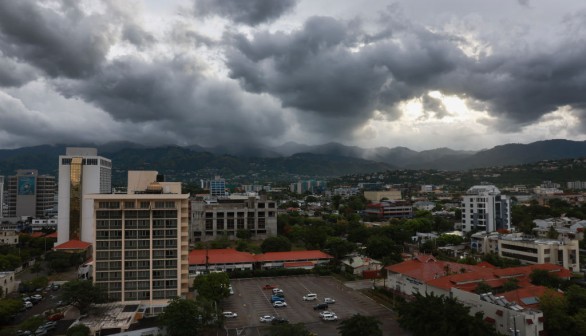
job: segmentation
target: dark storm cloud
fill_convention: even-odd
[[[0,52],[0,87],[17,87],[22,85],[36,78],[37,74],[35,69],[24,63],[18,62],[14,59],[3,57]]]
[[[275,20],[285,13],[292,9],[296,4],[298,0],[249,0],[245,1],[239,0],[194,0],[194,12],[196,16],[200,17],[217,16],[224,17],[235,22],[254,26],[262,23],[271,22]]]
[[[146,32],[139,26],[125,13],[113,7],[108,3],[104,3],[106,12],[102,14],[85,14],[80,7],[80,2],[75,0],[65,0],[51,3],[56,6],[41,6],[40,1],[24,0],[18,1],[0,1],[0,48],[5,55],[30,64],[44,71],[51,77],[63,77],[78,78],[89,76],[100,68],[106,60],[106,56],[112,46],[120,36],[125,40],[140,47],[150,44],[155,41],[152,35]]]
[[[45,71],[51,76],[81,77],[90,74],[103,62],[108,51],[113,37],[105,18],[96,15],[84,16],[77,6],[76,2],[61,3],[61,12],[41,6],[35,1],[0,1],[0,48],[7,55],[27,62]]]
[[[339,134],[349,131],[371,118],[374,109],[386,113],[388,119],[396,119],[398,111],[395,105],[405,99],[421,96],[428,88],[429,82],[436,76],[453,70],[464,57],[449,39],[426,31],[387,33],[387,36],[376,36],[376,43],[370,43],[372,38],[355,29],[355,25],[349,25],[329,17],[313,17],[308,20],[300,30],[289,33],[258,32],[250,39],[241,34],[227,37],[227,43],[233,47],[226,53],[231,77],[239,80],[244,88],[252,92],[267,92],[279,98],[283,106],[296,108],[326,118],[347,118],[346,127],[324,128],[324,132]],[[390,39],[400,37],[400,42]],[[326,124],[328,119],[322,119]]]
[[[202,69],[196,67],[191,59],[179,57],[168,60],[164,59],[149,61],[134,57],[126,57],[114,61],[90,78],[81,80],[64,80],[57,82],[57,88],[67,96],[76,96],[94,104],[110,114],[117,121],[136,124],[137,131],[143,125],[152,125],[153,138],[167,133],[174,134],[176,140],[185,143],[211,144],[229,141],[237,141],[243,143],[266,140],[283,134],[286,128],[284,122],[272,107],[255,98],[241,92],[236,84],[203,77],[201,73]]]
[[[397,104],[404,100],[423,97],[430,91],[438,90],[446,94],[454,94],[477,104],[485,104],[490,114],[501,119],[497,126],[503,131],[515,131],[564,105],[572,106],[586,101],[586,45],[566,37],[567,41],[559,43],[550,52],[525,52],[519,42],[519,50],[495,50],[492,55],[475,58],[465,55],[459,46],[466,43],[464,39],[437,31],[433,32],[416,24],[388,15],[387,24],[378,32],[366,34],[356,27],[331,18],[321,17],[310,18],[301,29],[291,32],[257,32],[250,37],[243,35],[230,35],[225,39],[228,46],[227,61],[231,77],[240,81],[243,88],[251,92],[268,93],[278,98],[284,107],[292,107],[321,117],[325,131],[337,135],[355,129],[372,117],[373,110],[381,111],[389,121],[397,118]],[[327,128],[328,118],[344,117],[349,121],[345,127]],[[436,110],[436,117],[445,117],[445,110]]]

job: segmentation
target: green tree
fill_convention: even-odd
[[[531,283],[535,285],[545,286],[551,288],[558,288],[561,283],[560,279],[556,275],[552,275],[548,270],[534,269],[530,275]]]
[[[357,336],[361,335],[376,336],[381,336],[383,335],[382,331],[380,327],[381,322],[375,317],[371,316],[364,316],[359,314],[355,314],[350,318],[343,320],[340,324],[338,328],[339,334],[343,336]]]
[[[159,315],[159,320],[164,327],[165,325],[167,333],[171,336],[194,336],[198,335],[203,323],[198,317],[202,314],[199,306],[195,301],[178,298],[173,298],[170,302],[162,314]]]
[[[334,262],[337,264],[347,255],[351,253],[355,250],[356,246],[355,244],[346,240],[342,238],[337,237],[333,237],[328,239],[325,245],[326,250],[334,257]]]
[[[503,291],[506,292],[518,289],[520,287],[519,284],[519,280],[516,278],[509,278],[503,285]]]
[[[477,294],[482,294],[493,291],[493,288],[485,282],[483,281],[481,281],[477,286],[474,291]]]
[[[285,324],[273,325],[270,327],[269,334],[271,336],[309,336],[312,334],[308,330],[305,325],[301,323],[295,324]]]
[[[193,287],[198,293],[198,299],[201,298],[208,300],[217,302],[224,298],[229,297],[229,289],[230,281],[227,273],[223,272],[214,272],[216,273],[211,273],[197,276],[194,280]]]
[[[374,259],[380,260],[386,257],[395,260],[400,260],[400,249],[396,246],[395,242],[388,238],[383,236],[374,236],[368,239],[365,251],[366,255]]]
[[[283,236],[276,236],[272,237],[269,237],[264,240],[261,245],[261,249],[263,253],[272,252],[280,252],[291,251],[292,244],[289,239]]]
[[[61,297],[63,301],[68,302],[79,310],[82,314],[87,313],[92,304],[106,302],[106,297],[103,291],[99,288],[94,286],[90,280],[74,280],[64,284],[62,287],[62,292]]]
[[[91,331],[90,328],[85,325],[80,323],[76,325],[69,328],[66,333],[67,336],[89,336]]]
[[[236,237],[240,239],[247,240],[251,238],[252,236],[252,234],[250,230],[244,229],[238,229],[236,235]]]
[[[473,316],[469,315],[470,308],[457,301],[456,299],[443,296],[436,296],[432,294],[427,296],[416,294],[414,301],[402,303],[398,309],[399,323],[402,327],[412,332],[414,336],[441,336],[450,335],[461,336],[473,335],[492,336],[497,334],[493,327],[484,322],[482,318],[482,314],[477,314]]]
[[[2,299],[0,302],[0,325],[7,324],[11,319],[14,314],[18,313],[21,308],[23,304],[20,300],[12,299]]]

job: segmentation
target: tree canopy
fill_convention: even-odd
[[[274,237],[269,237],[264,240],[261,245],[261,249],[263,253],[272,252],[282,252],[291,251],[292,244],[286,237],[282,236],[272,236]]]
[[[196,301],[177,298],[173,298],[165,309],[163,313],[159,315],[159,319],[162,325],[166,327],[167,333],[171,336],[193,336],[197,335],[202,326],[203,315],[201,321],[198,317],[202,314],[200,307]]]
[[[308,336],[312,334],[308,330],[305,325],[301,323],[296,324],[283,324],[273,325],[270,327],[269,336]]]
[[[358,336],[362,335],[375,336],[382,336],[382,331],[380,327],[381,322],[375,317],[371,316],[367,316],[356,314],[349,318],[344,320],[339,324],[338,330],[341,336]]]
[[[78,309],[82,314],[87,312],[92,304],[106,302],[106,297],[104,292],[99,288],[94,286],[90,280],[74,280],[64,284],[62,287],[62,292],[61,296],[63,301],[69,302]]]
[[[223,272],[216,272],[214,273],[204,274],[196,277],[193,284],[194,289],[198,291],[198,301],[200,297],[207,300],[218,301],[229,296],[229,289],[230,281],[227,273]]]
[[[469,315],[470,308],[465,306],[452,298],[441,296],[432,295],[425,296],[416,293],[414,301],[404,303],[400,305],[398,310],[399,318],[399,324],[404,328],[412,332],[414,336],[431,336],[460,335],[464,336],[471,335],[492,336],[497,334],[493,327],[484,322],[480,313],[473,316]]]

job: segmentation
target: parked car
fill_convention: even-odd
[[[260,318],[260,322],[272,322],[275,318],[274,316],[268,315],[264,315],[266,316],[261,316]]]
[[[282,294],[284,293],[282,289],[278,288],[273,288],[272,291],[274,295],[278,294]]]
[[[26,330],[18,330],[16,334],[16,336],[31,336],[34,334],[30,331]]]
[[[279,297],[284,298],[285,296],[283,292],[279,292],[275,294],[274,295],[274,296],[278,296]]]
[[[57,322],[53,321],[49,321],[42,325],[47,331],[52,330],[56,328]]]
[[[274,296],[271,296],[271,303],[273,303],[277,301],[285,301],[284,298],[281,297],[276,295],[272,295]]]
[[[232,295],[234,294],[233,288],[231,284],[229,287],[229,294]]]
[[[324,303],[330,304],[334,304],[336,302],[335,299],[331,298],[325,298],[324,301]]]
[[[223,316],[227,318],[235,318],[237,317],[237,313],[228,311],[224,311],[226,312],[223,312]]]
[[[335,315],[336,314],[332,311],[324,310],[326,311],[323,311],[319,313],[320,317],[323,317],[325,315],[331,314]]]
[[[322,319],[325,321],[336,321],[338,319],[337,316],[338,315],[332,314],[327,314],[323,316],[322,315]]]
[[[279,317],[277,317],[275,318],[270,322],[274,325],[279,324],[286,324],[290,322],[286,319]]]
[[[40,301],[41,300],[44,298],[39,294],[34,294],[36,295],[32,295],[31,298],[31,299]]]
[[[42,325],[38,327],[35,332],[34,335],[37,336],[47,335],[47,329],[43,326]]]
[[[276,286],[278,285],[271,284],[267,284],[263,286],[263,289],[266,290],[271,290],[278,287]]]
[[[286,307],[287,307],[287,303],[284,301],[276,301],[273,303],[273,307],[277,308]]]
[[[33,308],[33,303],[29,301],[26,301],[23,303],[25,308],[28,309]]]
[[[64,318],[64,314],[60,312],[61,313],[56,313],[52,315],[51,314],[48,318],[49,321],[56,321],[60,320]]]
[[[312,301],[317,299],[317,294],[311,293],[310,293],[303,296],[303,300],[306,301]]]
[[[315,310],[323,310],[328,309],[328,304],[324,303],[320,303],[316,305],[312,308]]]

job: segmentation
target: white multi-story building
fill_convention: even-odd
[[[127,194],[95,194],[85,195],[84,199],[91,201],[94,232],[93,268],[89,268],[93,273],[92,277],[96,286],[103,289],[112,301],[136,302],[152,308],[166,306],[170,298],[187,295],[188,289],[188,194],[181,194],[181,182],[157,182],[157,172],[129,172]]]
[[[111,160],[97,155],[97,148],[82,148],[72,147],[66,149],[66,155],[59,156],[58,203],[58,239],[57,244],[61,244],[71,240],[79,240],[92,243],[94,239],[93,220],[93,203],[91,199],[84,199],[83,195],[100,193],[107,194],[111,193]]]
[[[481,185],[474,186],[468,190],[466,195],[464,195],[461,206],[462,214],[462,224],[461,228],[463,232],[478,231],[492,232],[501,229],[510,229],[511,221],[510,199],[506,195],[501,195],[499,189],[492,185]]]

